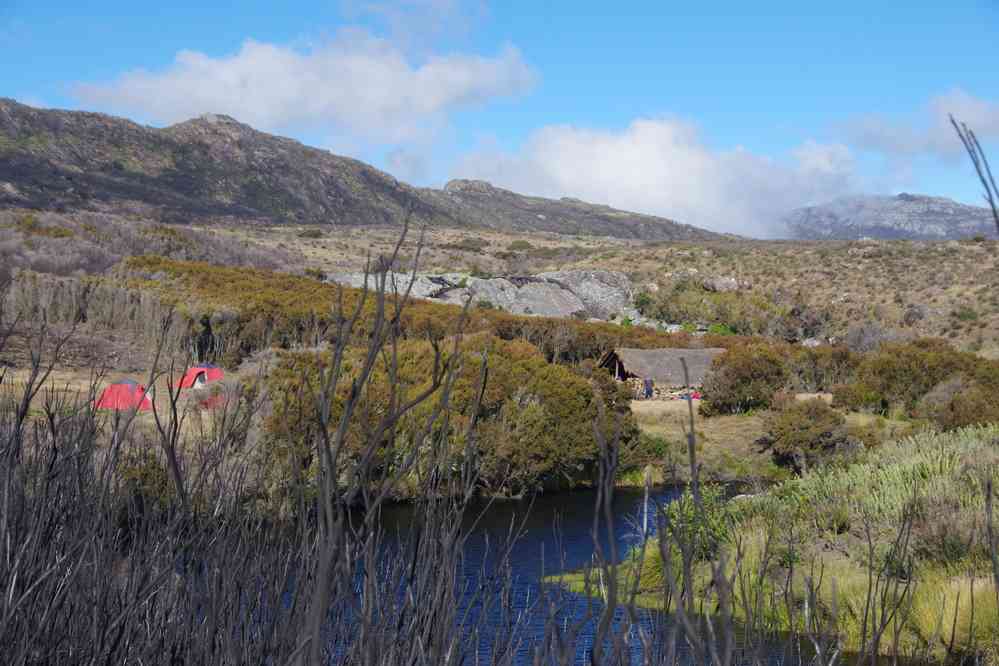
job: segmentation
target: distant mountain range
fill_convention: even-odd
[[[398,223],[410,208],[415,221],[455,227],[587,234],[649,240],[710,240],[723,236],[664,218],[622,211],[569,198],[557,200],[523,196],[480,181],[454,180],[441,189],[412,187],[365,163],[256,130],[229,117],[211,114],[161,129],[98,113],[38,109],[0,98],[0,207],[22,207],[62,211],[82,209],[153,218],[173,223],[238,222],[350,225],[378,225]]]
[[[904,193],[894,196],[855,196],[840,198],[826,204],[796,209],[783,218],[782,223],[785,237],[800,239],[860,239],[858,238],[932,240],[969,238],[980,234],[990,239],[996,236],[995,222],[989,209],[959,203],[947,198]]]

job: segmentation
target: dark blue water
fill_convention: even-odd
[[[518,619],[518,663],[528,663],[532,645],[543,639],[545,626],[551,612],[549,603],[538,604],[539,600],[557,598],[559,625],[567,627],[586,619],[588,610],[598,616],[601,606],[598,601],[567,592],[543,581],[545,577],[578,570],[592,563],[595,550],[593,527],[596,492],[585,490],[541,495],[530,501],[501,501],[469,506],[465,519],[475,524],[466,543],[463,576],[468,590],[480,589],[483,577],[502,576],[496,571],[498,545],[507,541],[512,524],[521,528],[510,552],[512,584],[508,601],[482,609],[478,601],[470,601],[469,617],[473,624],[479,613],[487,613],[486,632],[478,637],[477,653],[484,661],[492,648],[494,635],[501,634],[511,618]],[[630,549],[641,541],[645,493],[640,490],[616,490],[613,502],[613,529],[610,533],[601,521],[598,532],[598,539],[606,557],[610,557],[612,542],[616,544],[619,558],[625,557]],[[403,505],[385,509],[385,528],[404,531],[413,510]],[[656,508],[676,497],[680,491],[660,488],[651,492],[648,506],[650,531],[654,529]],[[586,663],[594,633],[593,621],[585,623],[576,641],[576,663]],[[641,620],[651,622],[651,615],[643,612]]]

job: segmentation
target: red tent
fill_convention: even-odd
[[[212,364],[205,363],[190,367],[176,385],[181,388],[192,388],[223,379],[224,375],[223,370]]]
[[[96,408],[120,411],[128,411],[134,409],[141,411],[147,411],[151,409],[152,405],[144,387],[131,379],[108,385],[95,403]]]

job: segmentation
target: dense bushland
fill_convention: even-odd
[[[828,314],[808,305],[800,294],[790,295],[777,290],[769,296],[757,291],[718,292],[707,288],[695,274],[680,271],[653,293],[641,292],[636,296],[635,305],[644,315],[663,321],[709,327],[714,326],[745,336],[762,336],[793,340],[819,336],[828,322]]]
[[[504,341],[489,334],[478,334],[462,342],[465,360],[455,377],[448,399],[451,415],[441,435],[459,443],[473,418],[477,423],[478,456],[474,462],[479,486],[487,494],[516,495],[543,489],[569,488],[596,481],[599,448],[592,427],[598,416],[598,402],[615,415],[614,422],[623,453],[621,464],[626,466],[644,462],[633,454],[639,433],[631,415],[625,389],[600,373],[584,376],[566,366],[548,363],[535,346],[523,341]],[[309,452],[308,442],[315,438],[317,365],[329,366],[330,353],[279,352],[266,382],[271,408],[262,426],[267,443],[263,465],[277,484],[300,480],[303,486],[273,498],[286,502],[301,492],[313,494],[318,462]],[[435,351],[433,342],[407,340],[394,351],[397,367],[391,377],[382,368],[375,372],[359,406],[358,417],[351,426],[346,443],[348,454],[357,454],[378,417],[386,410],[389,383],[398,383],[407,395],[423,392],[431,380]],[[415,434],[412,430],[437,403],[431,398],[393,429],[375,453],[379,473],[392,475],[395,462],[406,458]],[[345,382],[332,400],[331,413],[339,416],[350,387]],[[476,395],[475,384],[487,361],[490,379],[482,396]],[[349,378],[360,363],[355,350],[345,356],[343,370]],[[406,498],[418,485],[405,478],[396,492]],[[459,466],[464,463],[460,447],[449,464]]]
[[[733,348],[715,360],[704,384],[704,400],[701,406],[702,413],[706,415],[725,413],[736,413],[769,407],[775,393],[787,384],[789,377],[785,360],[777,349],[764,343]]]
[[[157,293],[163,300],[173,303],[193,321],[199,321],[203,315],[210,318],[213,334],[229,341],[229,365],[234,365],[254,351],[273,345],[284,347],[315,344],[335,323],[330,314],[341,303],[347,310],[360,298],[361,290],[326,284],[310,278],[270,271],[220,266],[199,262],[186,262],[152,256],[132,257],[124,262],[122,271],[134,288]],[[684,347],[698,345],[730,346],[745,341],[737,336],[705,336],[697,339],[688,334],[667,334],[643,327],[623,327],[612,324],[515,315],[485,308],[476,308],[463,316],[461,307],[423,301],[412,301],[399,319],[403,335],[408,338],[439,337],[454,329],[457,322],[462,319],[464,333],[489,332],[504,340],[524,340],[538,347],[549,360],[570,363],[596,359],[614,346],[649,347]],[[406,284],[391,285],[401,293],[405,292]],[[366,313],[358,325],[365,326],[371,313]]]
[[[786,392],[832,392],[836,407],[928,421],[946,429],[995,421],[999,415],[999,362],[956,350],[944,341],[936,339],[918,339],[910,342],[887,342],[867,353],[854,353],[843,347],[822,346],[810,348],[771,342],[734,345],[715,361],[704,387],[705,399],[700,409],[704,415],[744,412],[757,409],[771,409]]]

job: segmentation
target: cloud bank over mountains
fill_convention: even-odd
[[[665,216],[709,229],[762,237],[771,233],[769,222],[802,200],[830,198],[853,188],[853,158],[847,146],[809,141],[779,159],[758,155],[739,147],[720,151],[710,149],[694,125],[678,118],[638,119],[620,131],[597,130],[567,126],[549,126],[536,131],[522,149],[514,153],[496,149],[482,149],[466,157],[455,169],[456,173],[490,181],[517,191],[553,197],[568,195],[621,208]]]
[[[170,65],[155,71],[133,70],[109,81],[77,84],[73,92],[84,103],[112,112],[137,115],[166,125],[207,112],[225,113],[261,129],[294,135],[322,135],[336,152],[361,154],[375,146],[384,166],[399,177],[419,183],[442,182],[446,177],[483,179],[518,192],[552,197],[571,196],[628,210],[661,215],[714,230],[757,236],[774,235],[779,218],[790,209],[864,191],[881,191],[903,185],[918,160],[952,163],[963,155],[947,119],[950,113],[972,126],[984,142],[999,138],[999,104],[956,88],[928,100],[924,107],[905,117],[871,113],[849,117],[823,131],[823,140],[802,135],[797,146],[781,154],[760,154],[739,146],[718,148],[696,119],[673,116],[637,116],[624,126],[607,128],[564,124],[540,125],[517,147],[488,142],[448,160],[447,174],[440,172],[442,145],[455,146],[450,120],[454,112],[524,95],[539,85],[541,74],[512,43],[490,54],[452,48],[444,52],[440,41],[467,31],[486,14],[485,5],[452,0],[340,0],[349,19],[371,17],[386,28],[381,36],[358,24],[305,47],[246,40],[237,52],[217,58],[192,50],[178,52]],[[881,173],[873,182],[871,161]]]
[[[963,159],[962,147],[948,121],[949,113],[973,127],[983,141],[999,137],[999,104],[976,98],[959,88],[933,98],[915,118],[907,121],[880,115],[857,116],[832,129],[833,142],[824,143],[808,138],[785,155],[759,155],[739,147],[715,150],[692,122],[677,118],[637,119],[619,131],[558,125],[538,128],[524,145],[514,151],[488,145],[465,157],[454,170],[456,175],[484,179],[509,189],[546,196],[573,196],[622,208],[666,216],[713,230],[765,237],[781,233],[780,218],[791,209],[825,202],[847,194],[880,189],[858,170],[860,156],[874,156],[886,164],[885,180],[897,182],[917,158],[952,160]]]
[[[491,57],[475,54],[432,55],[417,62],[397,45],[358,27],[341,30],[331,39],[306,49],[247,40],[236,54],[218,58],[194,51],[178,52],[172,65],[161,71],[133,70],[110,82],[80,84],[75,87],[76,96],[88,104],[140,114],[161,123],[173,123],[207,112],[228,114],[251,125],[268,130],[322,129],[332,134],[354,133],[368,140],[400,143],[420,139],[446,121],[449,112],[528,92],[538,77],[514,46],[507,46]]]

